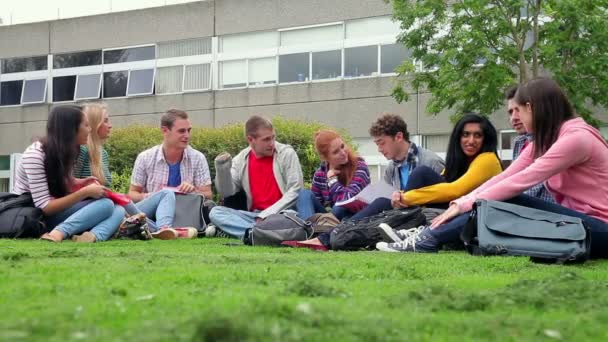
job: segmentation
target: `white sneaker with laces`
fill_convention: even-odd
[[[419,234],[423,230],[425,226],[420,226],[416,228],[397,230],[394,229],[385,223],[381,223],[378,227],[382,236],[386,240],[396,242],[400,242],[406,239],[410,236],[415,234]]]

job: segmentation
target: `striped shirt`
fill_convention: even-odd
[[[368,167],[364,160],[359,158],[357,163],[357,167],[348,186],[343,185],[339,182],[335,182],[331,187],[328,187],[327,180],[328,165],[326,162],[322,162],[320,166],[314,173],[312,181],[311,190],[317,199],[325,206],[332,206],[337,202],[346,200],[356,195],[364,189],[370,182],[370,175]]]
[[[524,192],[524,194],[534,197],[538,198],[547,202],[555,203],[553,196],[549,192],[545,186],[543,182],[532,187]],[[516,137],[513,142],[513,162],[517,159],[523,150],[528,144],[532,142],[532,135],[528,134],[523,134]]]
[[[162,149],[162,145],[158,145],[140,153],[136,159],[131,179],[131,184],[142,187],[143,192],[148,193],[157,192],[167,186],[169,175],[169,165],[165,159]],[[197,187],[203,186],[212,184],[208,164],[204,155],[190,146],[188,146],[184,151],[180,165],[181,180]]]
[[[80,151],[75,164],[73,174],[75,178],[84,178],[92,176],[92,172],[91,168],[90,157],[88,149],[86,145],[80,145]],[[112,176],[109,170],[109,158],[106,150],[102,148],[101,152],[102,158],[102,168],[104,176],[106,180],[105,186],[111,187],[112,183]]]
[[[38,141],[29,146],[22,155],[17,169],[15,182],[12,192],[18,194],[31,193],[35,206],[39,208],[45,208],[52,198],[49,189],[44,166],[45,154],[42,148],[42,144]]]

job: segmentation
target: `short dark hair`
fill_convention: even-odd
[[[246,121],[245,126],[245,135],[248,136],[256,137],[258,130],[263,128],[270,129],[274,129],[271,121],[263,117],[257,115],[253,115]]]
[[[161,127],[166,127],[171,130],[175,122],[178,118],[181,119],[187,120],[188,119],[188,115],[185,111],[177,109],[170,109],[165,112],[161,118]]]
[[[562,124],[566,121],[575,117],[575,112],[570,102],[563,91],[554,80],[546,78],[537,78],[529,81],[518,88],[514,100],[520,105],[530,104],[532,112],[533,129],[534,137],[534,157],[537,158],[543,155],[553,144],[557,139]]]
[[[409,133],[407,130],[407,125],[401,116],[394,114],[384,114],[373,123],[369,130],[370,136],[374,137],[378,137],[384,135],[393,137],[397,135],[397,133],[402,132],[404,140],[409,141]]]
[[[510,100],[514,98],[518,88],[518,85],[512,85],[514,86],[510,86],[505,92],[505,96],[506,100]]]

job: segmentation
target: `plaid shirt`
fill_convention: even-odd
[[[546,188],[542,182],[532,187],[524,192],[524,194],[534,197],[538,198],[551,203],[556,203],[553,197]],[[526,143],[531,143],[532,139],[532,135],[528,134],[518,135],[514,140],[513,145],[513,160],[516,160],[526,145]]]
[[[162,149],[162,145],[158,145],[140,153],[136,159],[131,179],[131,184],[143,187],[143,192],[151,193],[156,192],[167,186],[169,174],[169,165],[166,161]],[[211,184],[211,179],[208,164],[204,155],[200,152],[188,146],[184,152],[180,165],[180,171],[182,182],[186,182],[198,187]]]

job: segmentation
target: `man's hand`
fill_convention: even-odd
[[[231,155],[227,152],[221,152],[215,159],[215,161],[220,162],[224,162],[228,161],[231,157]]]
[[[194,191],[195,189],[195,187],[193,185],[186,182],[182,182],[178,188],[178,191],[184,193],[190,193]]]
[[[449,221],[453,218],[461,214],[460,210],[457,204],[451,204],[449,208],[444,212],[440,215],[433,219],[430,227],[433,229]]]
[[[391,204],[394,209],[406,208],[408,206],[402,202],[401,199],[401,193],[400,191],[396,191],[392,193],[391,198]]]

